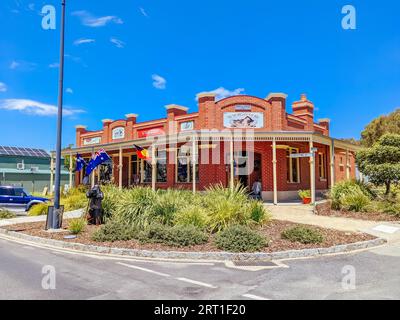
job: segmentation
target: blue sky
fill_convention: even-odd
[[[65,106],[67,110],[64,120],[63,145],[75,142],[75,125],[83,124],[94,130],[101,128],[101,120],[105,118],[118,119],[129,113],[139,113],[141,121],[165,117],[165,105],[173,103],[185,105],[192,111],[197,111],[195,95],[202,91],[220,90],[223,95],[242,93],[264,97],[270,92],[283,92],[288,94],[288,108],[304,91],[317,107],[316,118],[332,118],[332,135],[336,137],[359,137],[360,132],[369,121],[400,106],[400,2],[396,0],[329,1],[313,0],[249,0],[245,1],[219,0],[186,1],[180,0],[117,0],[67,0],[66,62],[65,71]],[[55,141],[57,90],[59,50],[59,18],[56,30],[42,30],[40,12],[43,6],[48,4],[56,6],[58,19],[60,15],[60,0],[1,0],[0,8],[0,145],[40,147],[50,150],[54,149]],[[342,6],[352,4],[357,9],[357,30],[344,30],[341,26]]]

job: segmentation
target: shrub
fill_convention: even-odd
[[[156,223],[149,225],[144,231],[140,232],[139,239],[140,241],[146,243],[160,243],[172,246],[189,246],[201,244],[205,243],[208,239],[208,235],[197,228],[193,226],[176,226],[172,227]]]
[[[159,190],[156,195],[156,201],[154,204],[154,211],[155,217],[160,223],[167,224],[172,224],[175,214],[177,211],[189,203],[190,203],[191,197],[193,197],[193,193],[189,192],[190,191],[168,189],[167,191]]]
[[[254,252],[260,250],[265,247],[268,243],[267,239],[258,233],[245,226],[235,225],[229,227],[217,234],[215,239],[215,243],[218,248],[226,251],[235,252]]]
[[[129,240],[134,239],[138,232],[132,227],[118,221],[113,220],[109,220],[106,224],[102,226],[92,234],[92,240],[99,242],[106,242],[125,241]]]
[[[121,193],[119,201],[115,204],[115,211],[113,215],[113,219],[119,220],[119,221],[129,225],[140,227],[142,229],[153,221],[155,215],[154,211],[154,207],[156,199],[156,193],[152,189],[148,188],[133,188]]]
[[[354,193],[359,196],[362,192],[366,197],[370,198],[373,191],[367,191],[369,190],[366,184],[352,180],[348,180],[346,181],[342,181],[334,185],[330,193],[330,197],[332,201],[332,208],[336,210],[342,209],[345,205],[341,202],[347,197],[344,197],[350,194]]]
[[[240,185],[236,185],[234,189],[232,190],[225,188],[221,185],[209,187],[204,195],[204,201],[205,207],[209,210],[210,226],[211,231],[216,232],[220,231],[233,224],[248,224],[250,217],[246,205],[249,201],[246,188],[244,188]]]
[[[194,204],[190,204],[190,205],[180,208],[177,212],[174,219],[174,225],[187,226],[191,225],[203,230],[208,227],[209,219],[206,209],[198,205]]]
[[[117,186],[113,185],[110,185],[106,186],[100,187],[104,195],[104,198],[102,202],[104,217],[106,220],[110,218],[115,212],[117,207],[117,203],[120,201],[121,195],[124,192],[129,192],[129,190],[123,190],[121,191]]]
[[[4,209],[0,208],[0,220],[5,219],[11,219],[16,217],[16,214]]]
[[[283,231],[281,235],[283,239],[286,239],[292,242],[299,242],[303,244],[315,244],[322,243],[323,241],[323,236],[320,231],[319,231],[315,229],[303,226],[296,226]]]
[[[375,201],[371,203],[372,204],[367,207],[369,213],[370,212],[379,212],[384,213],[395,216],[396,217],[400,217],[400,203],[396,201],[392,201],[386,200],[383,201]]]
[[[270,212],[269,212],[261,201],[250,200],[247,205],[247,208],[250,219],[256,223],[261,225],[271,220],[271,216]]]
[[[29,216],[37,216],[46,215],[48,210],[48,207],[51,205],[47,203],[39,203],[41,204],[36,204],[31,207],[28,213]]]
[[[301,199],[310,198],[311,198],[311,191],[309,190],[299,190],[298,194]]]
[[[340,198],[341,208],[346,210],[360,212],[364,211],[368,204],[369,205],[371,201],[369,197],[359,188],[355,187],[353,187],[348,189],[348,193],[346,193],[342,194]]]
[[[88,200],[86,197],[86,193],[82,192],[81,193],[81,189],[71,189],[68,194],[65,198],[61,199],[61,205],[64,205],[64,211],[66,212],[86,208],[88,204]]]
[[[68,229],[71,233],[75,235],[79,234],[84,231],[85,228],[87,224],[87,221],[84,219],[86,218],[76,218],[78,219],[73,219],[69,220],[68,225]]]

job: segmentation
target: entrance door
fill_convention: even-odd
[[[240,183],[251,191],[253,184],[257,181],[262,182],[261,165],[262,161],[261,160],[262,158],[260,153],[253,153],[245,151],[241,151],[239,152],[235,152],[234,157],[234,174],[235,182]],[[230,173],[230,166],[228,165],[227,174],[228,172],[228,177],[227,181],[229,181]]]

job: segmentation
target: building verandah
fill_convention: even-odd
[[[264,200],[273,201],[276,205],[279,201],[297,198],[298,189],[309,189],[321,193],[327,190],[338,180],[355,178],[355,167],[354,152],[358,149],[354,145],[313,133],[268,133],[236,134],[228,132],[217,134],[201,134],[194,132],[181,137],[158,136],[150,139],[102,145],[97,146],[63,150],[63,155],[72,157],[79,153],[86,158],[90,158],[93,153],[103,147],[112,158],[113,173],[110,181],[121,188],[142,185],[156,189],[179,188],[201,191],[211,185],[220,183],[226,187],[232,187],[235,183],[240,182],[251,190],[253,183],[257,180],[261,181]],[[138,159],[133,144],[148,148],[151,155],[149,160]],[[309,153],[315,151],[315,158],[291,158],[292,153]],[[99,168],[91,176],[89,180],[92,185],[99,182],[101,175]],[[82,173],[76,173],[76,184],[82,183],[83,179]]]

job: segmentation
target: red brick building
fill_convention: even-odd
[[[256,180],[261,180],[264,199],[275,201],[297,198],[298,189],[309,189],[323,192],[336,182],[345,179],[355,178],[355,156],[356,146],[331,138],[329,133],[330,121],[326,119],[314,120],[314,104],[304,95],[297,101],[292,104],[292,114],[286,111],[286,94],[273,93],[264,99],[246,95],[236,96],[217,101],[213,93],[203,93],[198,95],[198,112],[188,114],[188,108],[177,105],[167,105],[165,118],[146,122],[137,122],[138,114],[128,114],[124,120],[103,120],[103,127],[97,131],[88,131],[85,126],[76,126],[76,148],[63,150],[63,156],[74,156],[77,152],[88,158],[100,148],[104,148],[113,159],[113,182],[122,187],[137,185],[148,185],[154,188],[186,188],[196,190],[202,190],[211,184],[221,183],[228,187],[237,180],[250,188]],[[136,154],[134,144],[150,149],[151,161],[139,160]],[[296,158],[296,154],[314,152],[314,157]],[[101,176],[99,172],[92,175],[92,184]],[[82,174],[76,173],[76,183],[82,182]]]

